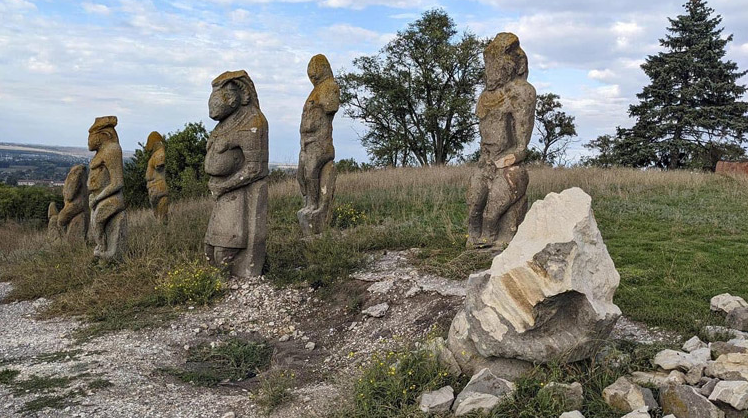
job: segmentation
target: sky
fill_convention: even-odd
[[[581,145],[600,135],[614,132],[616,126],[631,126],[626,111],[648,79],[640,67],[647,55],[660,51],[658,40],[666,34],[667,18],[683,13],[683,0],[629,0],[625,1],[573,0],[211,0],[204,1],[94,0],[81,2],[41,0],[0,0],[0,142],[86,147],[87,131],[96,116],[117,115],[120,141],[124,150],[136,150],[151,131],[174,132],[188,122],[203,121],[210,130],[216,124],[206,116],[211,80],[224,71],[245,69],[256,84],[261,107],[270,124],[270,161],[278,163],[294,163],[298,160],[300,111],[312,87],[305,73],[308,60],[317,53],[325,53],[336,73],[351,69],[354,57],[375,54],[401,30],[427,10],[442,7],[455,21],[459,30],[490,38],[505,30],[517,34],[529,58],[530,81],[540,93],[559,93],[565,112],[576,117],[578,136],[569,153],[572,160],[588,152]],[[748,70],[748,0],[710,0],[708,4],[723,16],[724,35],[735,34],[726,57]],[[358,138],[366,128],[344,116],[341,110],[334,121],[334,136],[337,158],[369,159]]]

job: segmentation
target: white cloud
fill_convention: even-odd
[[[108,15],[112,12],[110,8],[103,4],[99,4],[87,2],[83,2],[81,5],[84,10],[88,13],[102,15]]]
[[[593,69],[588,72],[588,78],[603,81],[609,80],[613,79],[616,75],[612,70],[608,69],[601,70]]]

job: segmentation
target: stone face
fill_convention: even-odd
[[[429,414],[436,414],[449,412],[454,400],[454,389],[450,386],[446,386],[436,391],[428,392],[421,395],[419,403],[419,409],[423,412]]]
[[[63,234],[69,242],[83,241],[87,240],[90,221],[90,209],[88,203],[88,199],[89,193],[87,184],[88,178],[88,168],[84,165],[75,165],[69,172],[64,182],[63,189],[64,206],[58,217],[58,225]]]
[[[452,408],[456,416],[462,416],[472,412],[483,411],[489,411],[505,398],[513,395],[515,389],[514,384],[508,381],[497,377],[487,369],[483,369],[472,377],[469,382],[460,394],[456,398]]]
[[[744,381],[721,381],[717,383],[709,397],[709,401],[718,401],[728,404],[738,410],[743,410],[748,409],[748,382]]]
[[[469,325],[464,310],[458,313],[452,322],[449,333],[448,346],[464,374],[468,374],[475,373],[487,367],[494,375],[505,379],[514,380],[533,369],[533,363],[521,360],[495,357],[484,357],[478,352],[469,336]]]
[[[89,205],[91,213],[91,235],[95,243],[94,256],[104,263],[120,260],[125,250],[126,242],[126,219],[125,204],[123,192],[124,184],[124,169],[121,149],[115,128],[118,119],[114,116],[97,117],[89,130],[88,145],[89,150],[96,152],[89,165],[90,171],[88,179]]]
[[[718,378],[724,380],[744,380],[748,381],[748,354],[744,353],[729,353],[718,356],[717,360],[708,364],[705,373],[708,376]]]
[[[710,309],[713,311],[720,312],[725,314],[729,314],[733,309],[743,307],[748,307],[748,303],[741,297],[732,295],[728,293],[724,293],[713,297],[710,302]]]
[[[664,414],[672,414],[679,418],[724,418],[725,414],[705,397],[698,393],[695,388],[688,386],[667,386],[660,389],[660,402]]]
[[[149,196],[149,200],[155,217],[163,222],[168,220],[169,201],[168,184],[167,186],[165,167],[166,160],[165,145],[162,135],[155,131],[149,134],[145,148],[146,151],[151,153],[147,166],[146,173],[146,182]]]
[[[332,206],[335,188],[336,172],[334,163],[335,151],[333,144],[333,119],[340,106],[340,88],[333,76],[333,72],[327,59],[323,54],[313,56],[308,65],[307,74],[314,87],[307,99],[303,108],[300,128],[301,144],[297,174],[297,178],[304,201],[304,207],[296,213],[303,234],[307,236],[321,233],[329,225],[332,214]]]
[[[468,338],[450,335],[450,349],[453,341],[461,340],[466,346],[471,344],[482,357],[509,358],[541,363],[560,358],[573,362],[592,356],[600,343],[607,338],[621,312],[612,300],[619,281],[619,276],[603,242],[591,209],[591,198],[579,188],[572,188],[559,194],[553,193],[534,204],[509,246],[494,259],[491,269],[469,277],[464,313],[467,326],[452,327],[450,333],[462,330]]]
[[[523,163],[526,157],[528,144],[532,136],[536,99],[536,92],[533,86],[527,82],[528,70],[527,56],[521,48],[517,37],[510,33],[501,33],[485,48],[484,57],[486,69],[486,88],[480,96],[476,110],[481,138],[480,153],[478,169],[471,178],[467,198],[469,210],[467,243],[469,247],[490,247],[503,248],[511,241],[527,210],[526,191],[529,179],[527,171]]]
[[[261,275],[266,255],[268,195],[267,177],[268,173],[268,123],[260,108],[254,84],[245,71],[224,72],[212,82],[213,89],[209,102],[210,118],[219,121],[208,140],[205,162],[205,171],[210,177],[208,186],[215,203],[205,236],[205,253],[210,263],[216,266],[228,265],[232,275],[245,278]]]
[[[603,391],[603,398],[608,405],[620,411],[629,412],[642,408],[654,409],[658,407],[651,390],[639,386],[634,384],[626,377],[621,377],[613,384],[607,387]]]
[[[577,382],[570,384],[564,384],[553,382],[551,382],[539,391],[539,395],[544,394],[562,403],[566,409],[574,410],[578,410],[582,408],[584,399],[583,396],[583,388],[581,384]]]

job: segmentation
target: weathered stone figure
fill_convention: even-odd
[[[125,204],[123,193],[124,184],[122,151],[119,142],[118,136],[114,128],[117,124],[117,118],[113,116],[98,117],[89,130],[88,146],[89,150],[97,152],[90,163],[90,173],[88,181],[89,197],[89,204],[91,211],[91,224],[92,236],[95,243],[94,256],[104,263],[119,260],[125,248],[126,221]]]
[[[66,178],[63,189],[64,206],[58,217],[58,225],[63,234],[69,242],[79,241],[87,239],[90,217],[89,207],[87,199],[89,195],[87,186],[88,176],[88,168],[84,165],[77,165],[72,167]]]
[[[314,87],[307,99],[303,109],[300,131],[301,141],[297,177],[305,203],[304,207],[298,211],[297,215],[303,234],[307,236],[320,233],[329,224],[335,188],[336,173],[334,164],[335,152],[332,135],[333,129],[332,122],[340,104],[340,89],[333,76],[330,64],[324,55],[318,54],[311,59],[308,65],[308,76]]]
[[[61,237],[61,232],[58,226],[58,221],[59,213],[55,202],[50,202],[48,209],[48,221],[47,240],[50,244],[54,244],[60,241]]]
[[[159,133],[154,131],[149,134],[146,145],[145,150],[152,153],[148,163],[146,173],[146,180],[150,203],[154,212],[155,217],[163,222],[167,222],[169,209],[168,186],[166,180],[165,163],[166,157],[164,139]]]
[[[205,251],[208,259],[214,266],[229,265],[233,275],[241,277],[257,276],[261,274],[265,260],[267,228],[268,123],[260,109],[254,84],[245,71],[224,72],[212,82],[213,89],[209,101],[209,116],[219,122],[209,137],[205,162],[205,172],[211,176],[208,186],[215,203],[205,237]]]
[[[536,100],[536,92],[533,86],[527,82],[528,70],[527,58],[519,43],[519,39],[512,33],[499,33],[484,51],[486,74],[486,88],[480,96],[476,110],[481,138],[479,169],[471,178],[467,199],[469,207],[468,247],[489,247],[502,248],[510,242],[527,211],[526,191],[529,180],[527,170],[521,163],[525,159],[534,124],[534,115]]]

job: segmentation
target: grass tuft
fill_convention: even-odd
[[[260,377],[260,385],[254,399],[262,410],[264,414],[269,415],[276,409],[293,398],[291,390],[295,383],[295,372],[284,370],[274,370],[267,375]]]
[[[0,384],[7,385],[11,384],[16,378],[20,373],[20,371],[11,369],[2,369],[4,370],[0,370]]]

